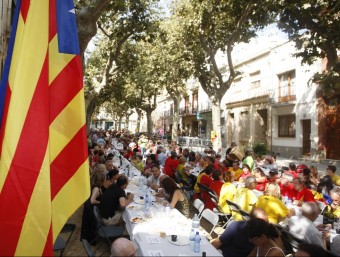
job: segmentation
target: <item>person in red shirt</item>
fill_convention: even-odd
[[[204,174],[201,178],[199,182],[200,184],[204,185],[209,188],[211,188],[212,179],[211,178],[212,174],[214,171],[214,169],[212,165],[208,165],[204,171]],[[208,192],[201,190],[202,201],[205,203],[205,208],[209,208],[209,209],[213,210],[214,206],[214,205]]]
[[[292,178],[296,178],[298,177],[298,173],[296,171],[296,167],[295,163],[289,163],[289,170],[284,173],[286,174],[290,174],[294,177]]]
[[[276,181],[278,182],[280,187],[281,193],[282,196],[286,196],[290,199],[292,200],[295,196],[296,194],[296,190],[295,192],[294,187],[292,183],[293,179],[293,176],[290,174],[284,173],[281,178]]]
[[[264,191],[268,180],[264,172],[261,168],[258,167],[254,169],[254,173],[257,184],[255,189],[259,191]]]
[[[134,155],[135,157],[135,153],[132,151],[131,147],[128,147],[126,153],[124,154],[124,158],[128,159],[129,161]]]
[[[294,178],[293,181],[294,190],[296,191],[295,198],[295,200],[293,197],[293,204],[300,206],[305,202],[316,202],[312,193],[311,190],[305,187],[303,182],[301,178]]]
[[[164,167],[163,172],[164,173],[170,177],[174,179],[175,179],[175,172],[177,168],[177,167],[180,163],[180,162],[177,158],[177,153],[174,151],[172,151],[170,156],[166,159]]]
[[[212,173],[212,179],[213,179],[211,183],[210,188],[211,189],[215,191],[219,199],[221,189],[224,183],[222,180],[222,174],[220,170],[214,170]]]

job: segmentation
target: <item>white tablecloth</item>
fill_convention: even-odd
[[[150,210],[151,218],[145,218],[144,205],[140,200],[140,196],[144,195],[144,193],[139,191],[138,183],[140,178],[136,177],[131,182],[126,190],[135,194],[135,201],[130,204],[123,213],[123,218],[126,224],[130,237],[138,246],[140,256],[202,256],[202,252],[206,252],[206,256],[222,256],[220,252],[212,246],[204,236],[201,236],[201,248],[199,253],[195,253],[190,250],[188,243],[187,239],[191,230],[191,220],[182,215],[177,209],[171,209],[167,215],[165,212],[165,207],[158,203],[152,202]],[[180,238],[182,238],[185,245],[178,245],[171,242],[169,238],[172,235],[176,235]],[[145,219],[145,221],[134,225],[131,220],[135,217],[140,217]],[[152,201],[156,199],[151,196]]]

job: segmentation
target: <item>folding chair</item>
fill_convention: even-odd
[[[226,201],[230,208],[232,212],[234,212],[238,213],[242,216],[243,220],[249,220],[250,218],[250,214],[247,212],[243,210],[242,209],[238,204],[227,199]]]
[[[112,241],[110,240],[113,238],[115,238],[123,236],[124,229],[124,225],[123,224],[119,225],[114,225],[106,226],[103,222],[98,206],[94,206],[93,210],[97,221],[97,224],[98,234],[100,237],[105,239],[109,246],[111,246]]]
[[[179,184],[182,190],[186,195],[189,200],[193,194],[193,190],[191,185],[186,181],[181,178],[180,174],[176,171],[175,170],[175,175],[177,183]]]
[[[95,254],[93,252],[89,243],[86,239],[82,239],[82,241],[83,245],[88,257],[95,257]]]
[[[229,220],[230,217],[231,216],[223,212],[222,208],[219,205],[219,200],[217,195],[215,191],[209,188],[208,193],[210,196],[215,208],[214,207],[214,212],[219,216],[224,224],[222,227],[222,229],[226,226]]]
[[[198,217],[199,219],[204,209],[204,204],[200,199],[196,199],[193,201],[193,205],[196,210],[198,210]]]
[[[219,221],[219,216],[214,212],[209,209],[204,209],[201,216],[201,220],[203,218],[207,220],[212,226],[212,228],[209,233],[210,237],[211,235]]]
[[[299,244],[303,243],[307,243],[306,241],[297,237],[293,234],[288,231],[288,230],[283,228],[280,232],[281,232],[281,237],[285,245],[288,243],[291,247],[291,252],[289,252],[293,254],[297,251]]]
[[[55,242],[53,248],[54,251],[59,251],[60,253],[59,257],[60,256],[62,256],[65,249],[76,227],[76,224],[66,223],[62,229]]]

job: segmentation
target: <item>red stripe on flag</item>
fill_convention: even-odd
[[[7,84],[5,100],[4,105],[3,114],[1,123],[0,128],[0,158],[1,160],[2,149],[2,145],[4,137],[6,127],[6,123],[7,119],[8,111],[11,95],[11,89],[9,85],[10,84]]]
[[[30,0],[22,0],[21,3],[20,9],[22,17],[23,17],[23,21],[26,22],[26,20],[30,4]]]
[[[49,43],[53,39],[57,32],[57,28],[56,21],[57,23],[56,16],[56,1],[54,0],[50,0],[49,3]]]
[[[50,164],[51,176],[51,199],[53,200],[58,193],[61,189],[69,180],[75,173],[78,169],[88,158],[86,138],[86,126],[85,124],[59,154],[54,161]]]
[[[46,242],[42,255],[43,256],[51,256],[51,253],[53,253],[53,239],[52,230],[52,226],[51,224],[49,231]]]
[[[69,103],[77,94],[83,87],[83,83],[81,71],[82,71],[81,61],[79,56],[75,56],[65,67],[57,76],[51,84],[50,87],[50,97],[51,101],[50,114],[50,122],[52,123],[53,121],[59,114]]]
[[[46,57],[40,75],[22,130],[13,159],[10,165],[9,171],[0,195],[0,218],[1,222],[0,233],[0,241],[2,246],[0,250],[2,256],[14,256],[27,210],[36,182],[39,175],[43,160],[45,156],[48,142],[49,118],[48,70],[48,57]],[[20,90],[12,91],[12,96],[15,94],[21,94]],[[15,116],[9,116],[8,119],[15,119]],[[15,209],[9,208],[15,206]],[[50,255],[54,254],[51,251]]]

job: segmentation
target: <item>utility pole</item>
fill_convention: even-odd
[[[12,0],[2,0],[0,4],[0,77],[1,79],[5,60],[6,57],[10,33],[11,24],[12,12]]]

